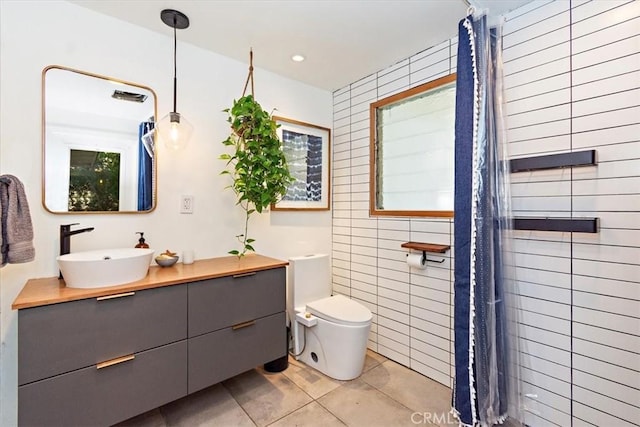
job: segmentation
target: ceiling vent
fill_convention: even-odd
[[[117,90],[114,90],[112,97],[113,98],[120,100],[133,102],[142,103],[147,99],[147,95],[130,92]]]

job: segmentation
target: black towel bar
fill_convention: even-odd
[[[513,159],[510,160],[510,171],[513,173],[518,172],[569,167],[587,166],[596,165],[596,150],[581,151],[538,156]]]
[[[562,232],[598,233],[599,225],[599,218],[546,218],[524,217],[515,217],[513,220],[513,228],[517,230],[555,231]]]

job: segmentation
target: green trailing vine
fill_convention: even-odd
[[[220,174],[232,176],[232,183],[228,186],[236,194],[237,202],[245,212],[245,220],[244,233],[236,236],[241,245],[241,250],[232,250],[228,252],[241,258],[248,251],[255,251],[252,244],[255,240],[248,237],[248,228],[250,216],[255,212],[260,213],[270,205],[277,202],[286,192],[288,186],[292,181],[280,141],[277,135],[277,124],[269,113],[265,112],[251,94],[234,101],[232,107],[224,110],[227,114],[232,131],[229,137],[222,142],[225,146],[234,148],[232,154],[220,154],[219,159],[226,161],[225,169]]]

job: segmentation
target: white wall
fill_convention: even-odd
[[[538,0],[507,15],[504,30],[505,111],[510,157],[596,149],[598,166],[512,174],[513,205],[517,216],[600,217],[601,231],[595,234],[516,231],[514,246],[518,289],[521,362],[526,424],[533,426],[601,425],[606,426],[638,425],[640,412],[640,205],[640,0]],[[441,265],[430,265],[426,272],[408,269],[400,243],[410,240],[453,245],[453,220],[368,217],[368,185],[369,103],[455,70],[457,42],[453,38],[334,92],[333,289],[365,304],[375,313],[369,347],[446,385],[451,385],[452,351],[451,308],[452,258]]]
[[[600,232],[595,234],[517,231],[514,249],[520,307],[520,349],[522,356],[522,391],[532,397],[523,399],[527,409],[525,421],[530,425],[579,425],[628,426],[640,422],[640,202],[640,1],[594,0],[535,2],[509,14],[504,29],[504,77],[509,150],[513,157],[596,149],[598,166],[511,174],[514,213],[521,216],[600,217]]]
[[[457,36],[334,92],[333,221],[333,290],[368,306],[374,314],[369,343],[371,349],[450,387],[453,352],[452,320],[453,248],[443,256],[433,254],[433,258],[446,260],[441,264],[429,262],[426,270],[410,269],[406,263],[407,250],[400,247],[402,243],[410,241],[448,245],[453,245],[453,220],[447,218],[369,217],[369,106],[372,102],[455,72],[456,66]]]
[[[216,158],[222,151],[228,128],[223,110],[241,95],[248,69],[248,65],[178,42],[178,108],[195,126],[194,136],[187,149],[170,157],[163,152],[159,152],[158,207],[151,214],[105,215],[54,215],[46,212],[41,205],[41,73],[46,65],[58,64],[146,85],[154,89],[158,97],[159,116],[164,115],[172,106],[173,43],[170,31],[164,36],[65,2],[53,1],[20,2],[3,0],[0,4],[0,120],[0,174],[14,174],[24,183],[29,201],[35,236],[36,260],[30,263],[6,266],[0,270],[1,347],[0,388],[0,425],[9,426],[17,423],[17,315],[10,307],[15,297],[29,278],[54,276],[57,272],[55,260],[58,250],[58,229],[60,224],[78,222],[83,226],[94,226],[96,231],[72,237],[72,250],[119,246],[132,247],[137,243],[136,231],[144,231],[149,245],[159,251],[193,249],[197,258],[220,256],[237,247],[234,236],[242,232],[242,211],[236,207],[232,192],[224,189],[227,182],[219,174],[225,164]],[[330,212],[272,212],[252,219],[250,233],[258,253],[279,258],[314,252],[330,252]],[[331,125],[331,93],[283,78],[260,69],[259,52],[256,52],[256,96],[266,110],[277,108],[279,115],[327,127]],[[182,193],[195,196],[195,214],[179,215],[179,197]]]

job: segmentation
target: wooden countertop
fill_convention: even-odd
[[[222,257],[195,261],[193,264],[186,265],[178,263],[171,267],[164,268],[157,266],[151,266],[146,277],[138,281],[122,285],[89,289],[72,288],[66,287],[64,281],[56,277],[29,279],[12,304],[12,309],[23,309],[64,302],[154,288],[186,283],[196,281],[282,267],[288,265],[288,262],[255,254],[250,254],[239,259],[235,256]]]

